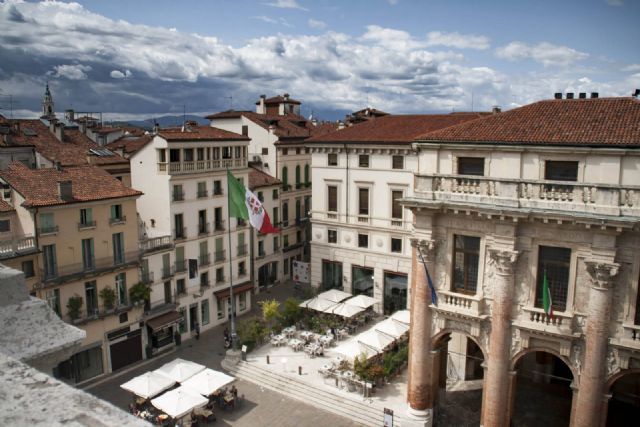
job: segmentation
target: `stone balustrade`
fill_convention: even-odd
[[[218,170],[235,167],[247,167],[247,158],[238,158],[234,159],[209,160],[197,161],[188,161],[164,163],[158,162],[158,172],[168,172],[175,175],[180,174],[185,174],[202,172]]]
[[[552,316],[547,315],[542,308],[532,307],[523,307],[520,319],[523,321],[518,323],[530,329],[539,330],[559,335],[571,336],[574,332],[573,318],[573,314],[554,312]]]
[[[440,310],[479,317],[483,314],[483,306],[484,308],[483,300],[477,296],[464,294],[448,291],[438,290],[439,301],[440,303],[438,307]]]

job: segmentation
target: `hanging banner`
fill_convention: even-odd
[[[306,262],[297,261],[293,261],[293,278],[294,282],[301,283],[306,283],[306,284],[310,283],[310,264]]]

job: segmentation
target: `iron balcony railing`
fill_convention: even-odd
[[[85,263],[84,262],[71,264],[59,265],[55,265],[50,268],[44,268],[40,269],[41,276],[45,282],[57,280],[63,280],[71,277],[111,270],[131,263],[138,262],[140,258],[140,251],[130,251],[121,253],[114,256],[98,258],[94,258]]]

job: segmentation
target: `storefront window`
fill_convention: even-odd
[[[209,301],[208,299],[201,302],[201,318],[202,324],[203,326],[209,324],[210,320]]]
[[[353,295],[358,295],[363,294],[367,296],[373,297],[374,281],[374,270],[369,268],[359,267],[352,267],[352,291]]]
[[[407,275],[395,273],[384,273],[384,314],[391,314],[396,311],[407,309]]]
[[[342,289],[342,263],[333,261],[323,260],[322,263],[322,282],[323,290],[326,290],[334,288]]]

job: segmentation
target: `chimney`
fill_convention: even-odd
[[[64,124],[62,123],[56,123],[54,126],[54,134],[57,139],[61,142],[64,142]]]
[[[14,132],[19,134],[20,132],[20,122],[16,121],[14,121],[13,124],[13,128]]]
[[[345,126],[344,122],[338,120],[337,122],[338,126],[338,130],[344,129],[345,127]]]
[[[264,95],[260,95],[259,103],[256,109],[256,113],[259,114],[266,114],[266,108],[265,103],[266,95],[262,94]]]
[[[72,181],[58,181],[58,183],[59,197],[64,201],[69,201],[73,200],[72,187]]]
[[[632,95],[633,97],[638,98],[640,95],[640,89],[635,89]]]
[[[579,99],[586,99],[586,93],[581,93],[583,92],[579,93]]]
[[[283,96],[284,100],[287,101],[289,100],[289,96],[291,96],[287,93],[284,93]]]
[[[65,112],[65,117],[68,121],[72,121],[73,122],[75,117],[75,113],[73,109],[67,109]]]
[[[58,161],[54,161],[54,167],[57,171],[61,171],[62,170],[61,163]]]
[[[501,113],[501,110],[500,106],[493,106],[492,110],[492,114],[496,114]]]
[[[160,129],[160,126],[158,122],[154,122],[153,132],[154,134],[158,134]]]
[[[574,93],[572,92],[567,92],[566,95],[566,99],[574,99]]]
[[[554,99],[562,99],[562,92],[556,92],[554,95]]]
[[[592,99],[597,98],[598,98],[599,95],[598,92],[591,92],[591,97]]]

